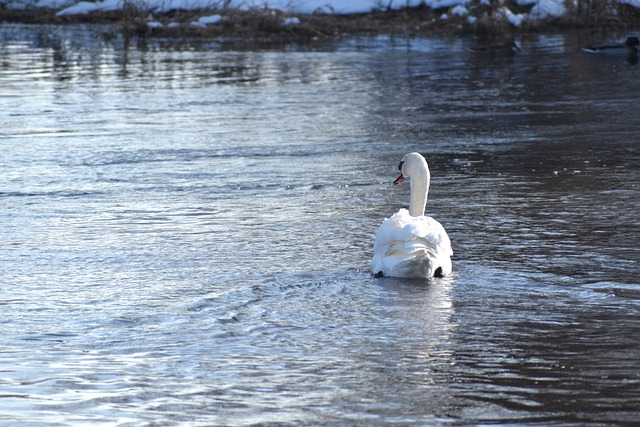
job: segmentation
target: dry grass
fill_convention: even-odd
[[[176,28],[153,28],[148,32],[153,35],[160,35],[164,34],[185,36],[259,38],[282,39],[307,39],[361,34],[391,34],[414,35],[434,30],[435,13],[426,9],[416,9],[409,11],[378,12],[367,14],[343,15],[326,14],[298,15],[287,14],[277,10],[262,9],[246,11],[218,11],[225,18],[217,24],[200,27],[190,25],[198,16],[211,15],[213,11],[202,11],[193,15],[170,15],[157,17],[161,23],[177,22],[181,24]],[[285,25],[283,20],[294,17],[298,18],[298,23]]]

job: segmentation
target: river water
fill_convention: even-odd
[[[521,39],[521,52],[480,54],[469,51],[472,39],[348,39],[326,44],[248,48],[218,42],[103,39],[100,27],[32,27],[4,25],[0,27],[0,423],[4,425],[210,426],[215,425],[635,425],[640,419],[640,232],[639,67],[620,57],[590,56],[579,51],[580,36],[542,35]],[[454,248],[454,276],[421,281],[373,278],[368,270],[376,230],[382,220],[408,204],[408,185],[391,186],[401,156],[409,151],[423,152],[431,165],[432,183],[427,212],[446,227]]]

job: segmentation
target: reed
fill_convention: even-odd
[[[575,0],[571,1],[566,1],[567,13],[562,17],[555,20],[554,25],[559,27],[582,28],[596,28],[600,29],[607,28],[611,29],[638,26],[640,23],[640,10],[627,4],[621,3],[616,0]]]
[[[615,8],[615,1],[609,0],[576,0],[572,2],[567,2],[567,6],[568,12],[565,19],[573,26],[588,27],[603,25],[616,25],[623,21],[616,15]]]

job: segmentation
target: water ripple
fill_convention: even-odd
[[[638,160],[633,106],[639,83],[633,66],[590,61],[570,39],[559,35],[525,38],[518,56],[482,58],[465,53],[469,40],[353,39],[317,48],[299,46],[259,51],[225,50],[215,43],[157,40],[139,44],[101,37],[101,28],[81,26],[50,27],[9,25],[0,27],[2,130],[0,159],[4,180],[0,186],[0,289],[0,423],[32,425],[387,425],[467,425],[492,424],[634,425],[640,403],[638,266]],[[408,186],[391,185],[401,154],[420,150],[429,160],[432,178],[427,212],[444,224],[454,245],[454,276],[430,281],[374,279],[368,270],[375,230],[383,220],[408,203]]]

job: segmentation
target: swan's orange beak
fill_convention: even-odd
[[[405,180],[405,178],[401,172],[399,175],[393,182],[394,185],[397,185],[401,183]]]

